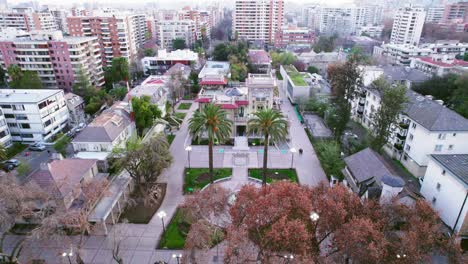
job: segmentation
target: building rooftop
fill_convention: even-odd
[[[93,159],[82,159],[70,158],[72,159],[54,160],[47,164],[42,164],[40,169],[34,172],[31,177],[33,181],[37,183],[41,188],[50,192],[54,197],[59,199],[65,197],[71,192],[73,192],[77,185],[79,185],[85,174],[87,172],[96,164],[97,160]]]
[[[446,154],[436,155],[434,154],[430,156],[441,165],[465,183],[465,185],[468,185],[468,154]]]
[[[422,126],[431,131],[468,131],[468,120],[454,111],[444,106],[439,103],[412,91],[408,91],[407,94],[409,101],[404,111],[407,116]]]
[[[369,148],[365,149],[345,158],[344,160],[348,169],[352,174],[354,178],[359,182],[357,183],[365,182],[373,178],[376,182],[380,183],[383,177],[388,175],[389,176],[395,177],[392,173],[387,167],[381,157],[376,152]]]
[[[125,110],[120,108],[120,102],[117,102],[109,109],[102,113],[98,116],[82,131],[73,139],[73,142],[112,142],[132,123],[129,113]]]
[[[177,63],[170,68],[164,73],[165,76],[169,76],[176,73],[181,72],[182,76],[186,76],[187,77],[190,75],[191,71],[191,67],[180,63]]]
[[[151,57],[146,57],[142,59],[147,60],[165,60],[184,61],[186,60],[191,61],[197,61],[198,59],[198,54],[188,49],[178,50],[168,52],[164,49],[160,49],[162,50],[158,50],[157,56]]]
[[[432,76],[425,73],[419,70],[407,67],[401,66],[397,66],[388,65],[384,66],[378,66],[383,69],[385,77],[389,82],[393,82],[397,81],[398,82],[403,80],[413,82],[422,82],[430,79]]]
[[[84,103],[84,102],[83,98],[73,93],[69,92],[70,93],[66,93],[64,96],[66,100],[67,105],[71,108],[75,108],[80,105]]]
[[[215,61],[207,61],[206,63],[199,74],[199,78],[202,78],[207,75],[219,75],[228,76],[230,72],[230,64],[229,62]]]
[[[63,90],[55,89],[0,89],[0,102],[15,103],[36,103],[46,99],[52,96],[59,95],[57,94],[63,93]]]
[[[254,64],[267,64],[272,62],[269,53],[264,50],[249,50],[248,54],[249,58],[250,61]]]
[[[306,86],[308,85],[306,81],[304,79],[304,73],[299,72],[293,65],[287,65],[283,66],[287,73],[290,78],[294,84],[294,85],[299,86]]]
[[[449,68],[459,66],[464,67],[468,67],[468,62],[461,60],[455,59],[449,62],[445,62],[437,60],[435,60],[431,57],[421,57],[423,58],[418,58],[415,60],[419,60],[425,63],[434,65],[440,67],[444,67]]]

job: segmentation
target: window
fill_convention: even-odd
[[[410,151],[411,147],[408,145],[407,144],[405,150],[408,151]]]
[[[7,109],[11,108],[11,105],[0,105],[1,108],[9,108]]]
[[[433,197],[432,202],[432,203],[434,206],[437,200],[436,197]]]
[[[444,140],[446,138],[446,134],[445,133],[441,133],[438,135],[438,139]]]
[[[414,137],[413,134],[409,134],[409,140],[412,141]]]
[[[403,158],[406,162],[408,160],[408,156],[405,154],[403,157]]]
[[[453,150],[454,145],[449,145],[448,148],[448,150]]]
[[[437,152],[440,152],[442,150],[443,146],[444,145],[436,145],[434,150]]]
[[[445,169],[443,170],[442,171],[442,175],[445,175],[446,173]]]
[[[33,134],[21,134],[21,137],[26,138],[33,138]]]
[[[416,123],[413,123],[412,126],[413,129],[417,128],[416,127]]]
[[[12,114],[5,114],[5,116],[4,114],[5,118],[14,118],[16,117]]]
[[[25,115],[21,114],[17,114],[16,117],[17,120],[28,120],[28,117]]]
[[[456,137],[457,133],[453,133],[453,137]]]
[[[30,124],[26,123],[22,123],[24,124],[20,124],[21,128],[26,129],[30,129],[31,128]]]
[[[25,109],[24,105],[14,105],[12,106],[13,110],[20,110],[18,111],[22,110],[26,110]]]
[[[441,184],[439,183],[437,183],[436,188],[439,192],[441,188]]]

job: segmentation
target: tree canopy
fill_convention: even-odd
[[[10,65],[7,70],[8,74],[9,75],[11,80],[9,84],[10,87],[14,89],[41,89],[42,87],[42,83],[40,78],[37,73],[38,72],[28,71],[24,71],[17,65]]]
[[[320,36],[318,40],[316,42],[313,47],[314,52],[318,53],[321,52],[332,52],[335,48],[335,41],[336,41],[338,37],[337,35],[332,35],[334,36]]]
[[[135,116],[135,121],[136,125],[139,135],[143,134],[144,129],[151,128],[157,118],[162,118],[162,113],[160,109],[159,109],[157,105],[151,103],[151,98],[148,96],[144,96],[140,97],[133,97],[131,102],[133,111]]]
[[[185,40],[180,38],[177,38],[172,41],[172,46],[173,50],[182,49],[188,48],[187,47],[186,42]]]

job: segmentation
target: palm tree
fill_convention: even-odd
[[[288,123],[281,112],[276,110],[271,109],[261,110],[254,113],[254,117],[248,121],[248,129],[249,133],[264,134],[264,145],[263,168],[263,185],[266,185],[267,166],[268,154],[268,149],[270,140],[274,142],[279,142],[285,140],[287,136],[288,130]]]
[[[213,145],[215,140],[219,142],[223,142],[229,138],[231,131],[232,121],[226,118],[226,112],[219,107],[212,104],[208,104],[200,111],[195,112],[193,116],[189,121],[189,129],[190,133],[195,139],[200,140],[202,136],[206,133],[208,137],[209,145],[209,166],[210,182],[213,183]]]

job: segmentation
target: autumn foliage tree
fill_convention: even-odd
[[[342,263],[350,259],[355,263],[403,263],[397,256],[405,256],[404,263],[425,263],[434,253],[447,254],[452,257],[454,263],[459,261],[457,251],[449,251],[453,246],[453,241],[443,233],[441,223],[437,215],[424,200],[417,201],[412,205],[401,204],[396,200],[382,205],[373,200],[362,201],[353,193],[343,186],[330,188],[324,185],[312,188],[286,182],[282,182],[259,188],[244,186],[238,194],[235,203],[230,210],[232,222],[227,232],[227,240],[228,244],[225,262],[230,263],[243,263],[259,261],[263,263],[281,263],[281,256],[292,254],[298,263]],[[310,218],[313,211],[320,217],[314,220]]]

